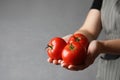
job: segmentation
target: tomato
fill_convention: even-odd
[[[83,64],[86,57],[86,53],[87,55],[86,50],[79,42],[72,42],[68,44],[64,47],[64,48],[62,52],[62,58],[65,63],[69,65],[82,65]]]
[[[62,58],[61,54],[63,49],[66,45],[68,43],[64,42],[66,41],[59,37],[55,37],[51,39],[48,44],[47,49],[48,56],[53,59],[56,59],[57,60]]]
[[[79,34],[74,34],[69,38],[68,43],[77,42],[78,42],[84,46],[86,49],[88,46],[89,42],[87,38],[82,34],[78,33]]]

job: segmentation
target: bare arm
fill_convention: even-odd
[[[83,25],[81,26],[83,27],[79,27],[81,28],[76,31],[75,31],[74,35],[76,33],[81,33],[85,35],[88,39],[90,41],[94,40],[95,39],[96,39],[100,32],[102,28],[101,25],[101,14],[99,10],[95,9],[91,9],[88,14]],[[60,62],[61,61],[53,60],[49,58],[48,61],[49,62],[55,64],[59,64]],[[70,36],[68,37],[69,36],[66,37],[65,35],[65,38],[67,41]]]
[[[85,61],[85,64],[84,65],[76,66],[72,65],[68,65],[62,61],[61,64],[61,66],[66,68],[70,70],[76,70],[74,71],[79,70],[80,70],[84,69],[93,63],[98,54],[97,50],[98,48],[98,44],[97,43],[99,42],[95,41],[94,41],[98,36],[102,29],[101,20],[101,12],[99,10],[95,9],[91,9],[88,14],[83,25],[81,26],[83,27],[81,27],[73,34],[80,33],[86,36],[88,39],[90,43],[89,47],[88,48],[88,55]],[[102,45],[102,42],[101,43]]]
[[[81,33],[85,35],[89,40],[90,41],[91,41],[97,38],[99,34],[100,33],[102,28],[101,23],[101,14],[99,10],[95,9],[91,9],[88,14],[84,23],[82,27],[79,28],[81,29],[79,29],[74,33]]]
[[[100,53],[107,53],[115,55],[120,55],[120,39],[115,39],[113,40],[106,40],[100,41],[101,44]]]
[[[104,52],[105,53],[116,54],[114,55],[119,54],[120,54],[120,39],[112,40],[103,40],[99,41],[95,39],[99,36],[99,32],[100,33],[102,29],[101,20],[101,12],[99,10],[95,9],[91,9],[88,14],[84,23],[74,34],[78,33],[82,33],[83,34],[87,37],[90,42],[88,49],[88,53],[86,54],[88,54],[86,60],[85,59],[85,64],[79,66],[69,65],[68,65],[65,63],[63,61],[61,65],[66,68],[70,70],[76,70],[74,71],[78,70],[82,70],[86,68],[91,65],[99,54]]]
[[[81,33],[85,35],[89,40],[90,41],[91,41],[97,38],[102,28],[101,21],[101,14],[99,10],[95,9],[91,9],[89,12],[87,17],[82,27],[75,32],[76,33]],[[101,49],[99,46],[98,48],[100,49],[99,52],[102,53],[107,53],[120,55],[120,39],[115,39],[113,40],[104,40],[100,41],[101,45]]]

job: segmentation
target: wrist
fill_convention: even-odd
[[[100,53],[104,53],[105,51],[104,52],[105,48],[105,45],[104,41],[100,40],[98,42],[97,40],[98,48],[98,52]]]

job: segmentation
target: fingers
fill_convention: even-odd
[[[77,71],[82,70],[86,68],[84,65],[74,66],[76,65],[69,65],[65,63],[64,62],[63,60],[61,63],[61,67],[62,67],[69,70],[73,71]]]
[[[54,63],[52,64],[59,65],[61,62],[61,60],[53,60],[52,58],[48,58],[48,60],[46,60],[50,63]]]
[[[63,67],[67,69],[68,67],[69,66],[65,63],[64,62],[63,60],[61,63],[61,67]]]
[[[50,63],[52,63],[54,61],[50,58],[49,58],[46,60]]]
[[[80,67],[80,66],[69,65],[68,68],[68,69],[73,71],[77,71],[81,70]]]
[[[58,63],[61,64],[62,60],[58,60]]]
[[[53,64],[58,65],[58,61],[57,60],[53,60]]]
[[[77,71],[86,69],[91,65],[92,65],[95,59],[90,55],[88,55],[84,63],[85,64],[79,65],[71,65],[67,64],[63,61],[62,60],[61,65],[62,67],[72,71]]]
[[[77,71],[86,69],[90,64],[91,66],[90,62],[87,61],[90,61],[88,57],[88,59],[85,63],[84,65],[76,65],[78,66],[72,65],[68,65],[67,63],[63,63],[65,62],[61,60],[54,60],[50,58],[48,58],[47,62],[48,60],[48,62],[53,64],[56,65],[61,65],[61,67],[62,67],[69,70],[73,71]]]

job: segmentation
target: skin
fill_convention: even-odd
[[[99,10],[95,9],[91,9],[89,12],[83,25],[76,31],[75,32],[74,34],[79,33],[84,34],[88,39],[90,43],[88,47],[87,56],[86,61],[85,59],[85,63],[86,64],[77,66],[71,65],[69,65],[65,63],[61,60],[53,60],[50,58],[48,58],[48,62],[51,63],[56,64],[54,65],[59,65],[59,64],[64,68],[69,69],[67,70],[77,71],[86,69],[88,67],[93,64],[98,55],[102,53],[108,53],[116,55],[120,55],[120,39],[110,40],[96,40],[100,33],[102,29],[101,22],[101,14]],[[68,35],[66,36],[62,38],[65,39],[67,41],[71,35]]]

